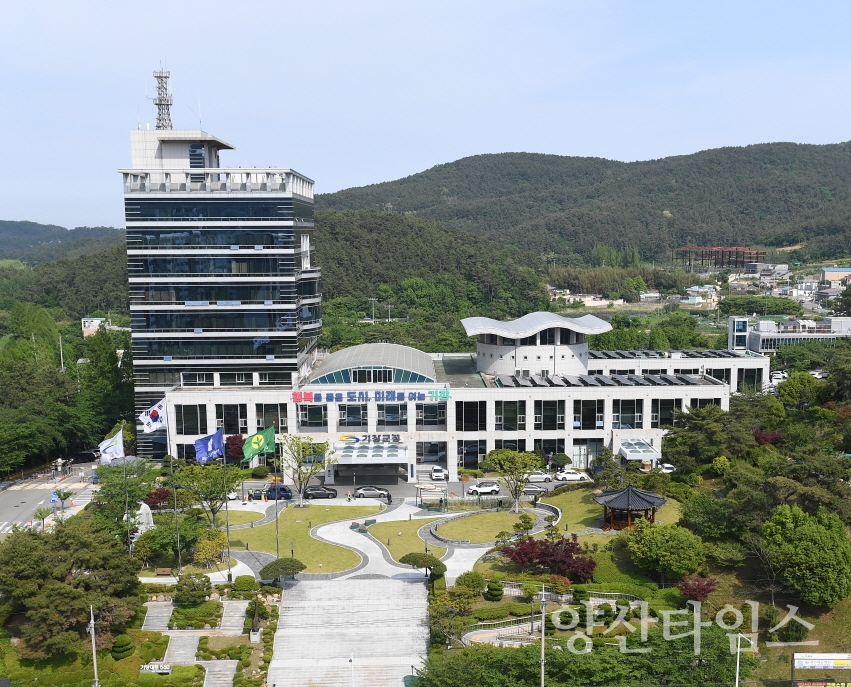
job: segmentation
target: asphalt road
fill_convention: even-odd
[[[77,505],[87,503],[91,498],[92,485],[88,481],[84,482],[80,479],[81,469],[86,476],[90,475],[93,464],[73,465],[70,476],[58,475],[54,477],[48,475],[44,477],[19,481],[0,493],[0,537],[10,532],[14,525],[25,526],[34,519],[33,514],[36,509],[42,507],[51,507],[51,496],[58,489],[75,492],[71,499]],[[57,511],[61,510],[61,504],[55,504]],[[71,504],[66,500],[66,506]]]

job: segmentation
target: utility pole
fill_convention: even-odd
[[[100,687],[99,683],[96,647],[95,625],[93,613],[93,606],[90,605],[90,618],[89,631],[91,636],[94,674],[94,680],[93,687]]]
[[[378,299],[373,297],[372,298],[368,298],[368,300],[372,302],[372,322],[374,325],[375,321],[375,304]]]
[[[391,320],[391,317],[390,312],[391,308],[395,306],[388,304],[388,324]]]

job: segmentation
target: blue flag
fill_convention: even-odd
[[[198,463],[206,463],[214,458],[224,456],[223,432],[221,428],[215,433],[204,437],[194,442],[196,454],[196,459]]]

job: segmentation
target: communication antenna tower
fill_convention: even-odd
[[[168,91],[168,82],[171,72],[161,69],[153,72],[153,74],[157,81],[157,96],[153,99],[158,111],[155,129],[160,130],[170,130],[173,128],[170,114],[170,108],[173,102],[171,94]]]

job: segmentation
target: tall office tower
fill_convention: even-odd
[[[208,387],[224,412],[241,414],[240,405],[223,404],[233,387],[286,388],[309,372],[321,328],[319,270],[313,259],[313,180],[287,168],[222,168],[218,155],[234,147],[200,130],[172,130],[169,109],[172,100],[166,88],[157,100],[159,129],[131,131],[131,169],[122,169],[125,206],[136,411],[137,416],[177,386]],[[137,455],[159,458],[166,454],[165,431],[138,435]],[[221,426],[226,418],[210,418],[209,427]],[[227,418],[229,424],[247,425],[242,417]],[[167,81],[168,72],[155,72],[158,82]]]

